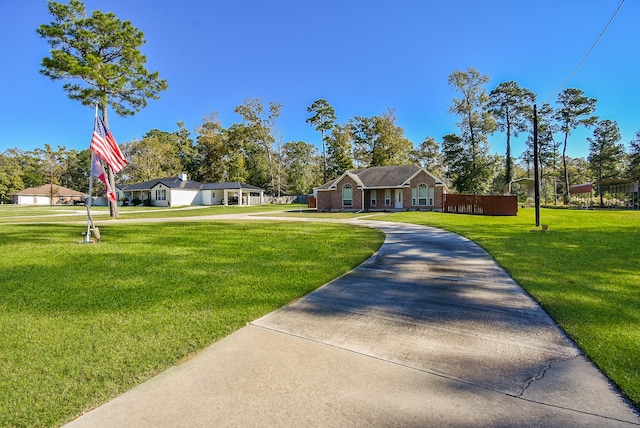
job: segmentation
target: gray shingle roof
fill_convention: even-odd
[[[208,183],[202,185],[202,190],[212,190],[235,189],[240,189],[260,191],[265,191],[261,188],[256,186],[246,184],[239,182],[224,182],[222,183]]]
[[[381,188],[400,187],[404,185],[415,175],[423,169],[416,165],[395,165],[393,166],[379,166],[361,169],[345,173],[350,175],[359,182],[366,188]],[[326,190],[332,188],[341,177],[339,177],[319,187],[318,190]],[[437,184],[442,184],[441,180],[436,178]]]
[[[163,178],[151,180],[140,183],[130,185],[123,188],[124,191],[141,190],[148,190],[152,188],[161,183],[170,188],[177,188],[197,190],[201,188],[202,184],[198,182],[190,180],[182,180],[177,177],[172,177],[170,178]]]
[[[262,188],[238,182],[208,183],[204,184],[193,180],[182,180],[178,177],[171,177],[151,180],[140,183],[130,185],[123,188],[124,191],[147,190],[151,189],[159,184],[162,184],[170,188],[175,189],[206,190],[240,189],[260,191],[265,191]]]
[[[373,167],[362,170],[354,171],[354,172],[360,179],[365,186],[370,188],[379,187],[392,187],[401,186],[407,182],[410,178],[418,172],[421,168],[416,165],[399,165],[397,166],[383,166]]]

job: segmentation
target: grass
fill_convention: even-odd
[[[79,245],[82,226],[75,224],[0,224],[0,355],[0,426],[57,426],[125,391],[259,317],[314,289],[349,270],[369,257],[382,243],[383,235],[376,230],[336,224],[282,223],[209,221],[186,223],[119,224],[115,221],[101,226],[103,241],[93,245]]]
[[[303,207],[296,209],[297,208],[289,209],[285,212],[278,212],[276,216],[281,217],[313,218],[343,219],[353,219],[361,217],[369,216],[369,213],[341,212],[319,212],[314,209],[308,209]],[[265,216],[270,216],[275,214],[266,212],[255,214],[258,216],[262,215]]]
[[[491,217],[434,213],[399,213],[379,216],[375,219],[428,225],[452,231],[467,237],[485,248],[513,277],[519,284],[535,298],[550,315],[584,351],[589,358],[617,385],[636,407],[640,407],[640,278],[638,264],[640,257],[640,211],[620,211],[541,210],[541,222],[550,226],[547,234],[535,229],[534,210],[525,208],[515,217]]]
[[[209,206],[165,207],[152,207],[134,206],[119,207],[119,215],[117,219],[109,219],[109,207],[95,206],[91,208],[92,216],[96,221],[101,220],[117,221],[119,219],[130,219],[148,218],[210,216],[210,215],[267,213],[275,211],[290,210],[306,210],[306,204],[269,205],[258,206]],[[86,221],[87,213],[86,207],[82,206],[32,206],[0,205],[0,224],[17,223],[46,223],[53,222]]]
[[[73,223],[49,224],[0,224],[0,378],[0,426],[51,426],[60,424],[126,390],[251,321],[343,273],[367,258],[381,244],[382,236],[375,231],[332,224],[288,223],[284,231],[280,223],[207,221],[188,223],[123,224],[101,217],[102,243],[93,245],[77,245],[84,227]],[[371,218],[436,226],[464,235],[484,247],[544,308],[636,406],[640,407],[640,286],[637,264],[640,259],[640,212],[614,211],[542,210],[542,222],[550,225],[547,234],[534,228],[534,211],[526,208],[516,217],[489,217],[432,213],[381,213]],[[204,215],[294,209],[285,216],[355,218],[349,213],[322,214],[287,205],[258,207],[212,207],[188,210],[127,207],[121,210],[121,218]],[[53,213],[47,208],[20,209],[0,206],[0,222],[15,222],[20,215],[43,216]],[[79,221],[77,214],[61,217],[43,217],[41,221]],[[52,212],[65,214],[72,208]]]

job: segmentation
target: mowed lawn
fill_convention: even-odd
[[[565,210],[545,209],[541,210],[541,223],[550,225],[547,233],[535,229],[534,209],[521,209],[517,217],[492,217],[434,213],[398,213],[374,217],[380,219],[428,225],[452,231],[467,237],[485,248],[512,276],[515,280],[537,300],[549,314],[587,354],[606,375],[610,377],[636,406],[640,408],[640,211]]]
[[[261,316],[307,293],[358,265],[378,249],[384,238],[381,232],[371,229],[337,224],[255,221],[244,222],[218,221],[121,224],[105,222],[100,228],[103,240],[96,244],[79,244],[84,227],[81,223],[37,224],[0,224],[0,412],[0,426],[57,426],[125,391]]]

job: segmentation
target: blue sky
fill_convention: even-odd
[[[535,2],[515,0],[398,0],[390,1],[368,0],[228,0],[86,0],[87,11],[113,12],[143,31],[148,42],[143,48],[150,70],[157,70],[170,88],[134,117],[121,118],[110,113],[110,128],[119,144],[140,138],[152,128],[173,132],[179,120],[192,132],[214,111],[226,128],[242,119],[232,111],[248,97],[280,102],[284,108],[277,123],[285,142],[300,140],[319,145],[321,136],[306,123],[308,105],[322,97],[332,105],[341,124],[356,116],[380,115],[388,108],[394,108],[398,124],[416,146],[430,135],[440,142],[443,135],[457,131],[456,117],[448,113],[452,98],[458,96],[446,81],[452,71],[473,67],[490,76],[487,91],[510,79],[537,94],[539,104],[548,99],[582,59],[619,5],[621,0],[539,0]],[[0,46],[4,55],[0,72],[0,152],[13,147],[29,151],[46,144],[78,149],[88,148],[93,125],[93,110],[67,98],[61,84],[39,74],[40,60],[49,53],[49,45],[36,34],[37,26],[52,21],[44,0],[1,1]],[[588,59],[565,87],[576,87],[598,100],[597,113],[601,118],[618,121],[626,145],[640,127],[640,2],[628,0]],[[569,156],[588,156],[587,137],[592,135],[592,129],[570,135],[568,152]],[[504,154],[505,136],[496,133],[490,139],[492,152]],[[513,154],[518,157],[525,148],[522,136],[514,145]]]

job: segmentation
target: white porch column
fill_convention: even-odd
[[[225,189],[223,191],[223,205],[228,205],[228,191],[229,190]]]
[[[242,200],[242,189],[241,187],[238,191],[238,205],[241,206],[243,205]]]
[[[260,205],[264,205],[264,191],[260,191]]]

